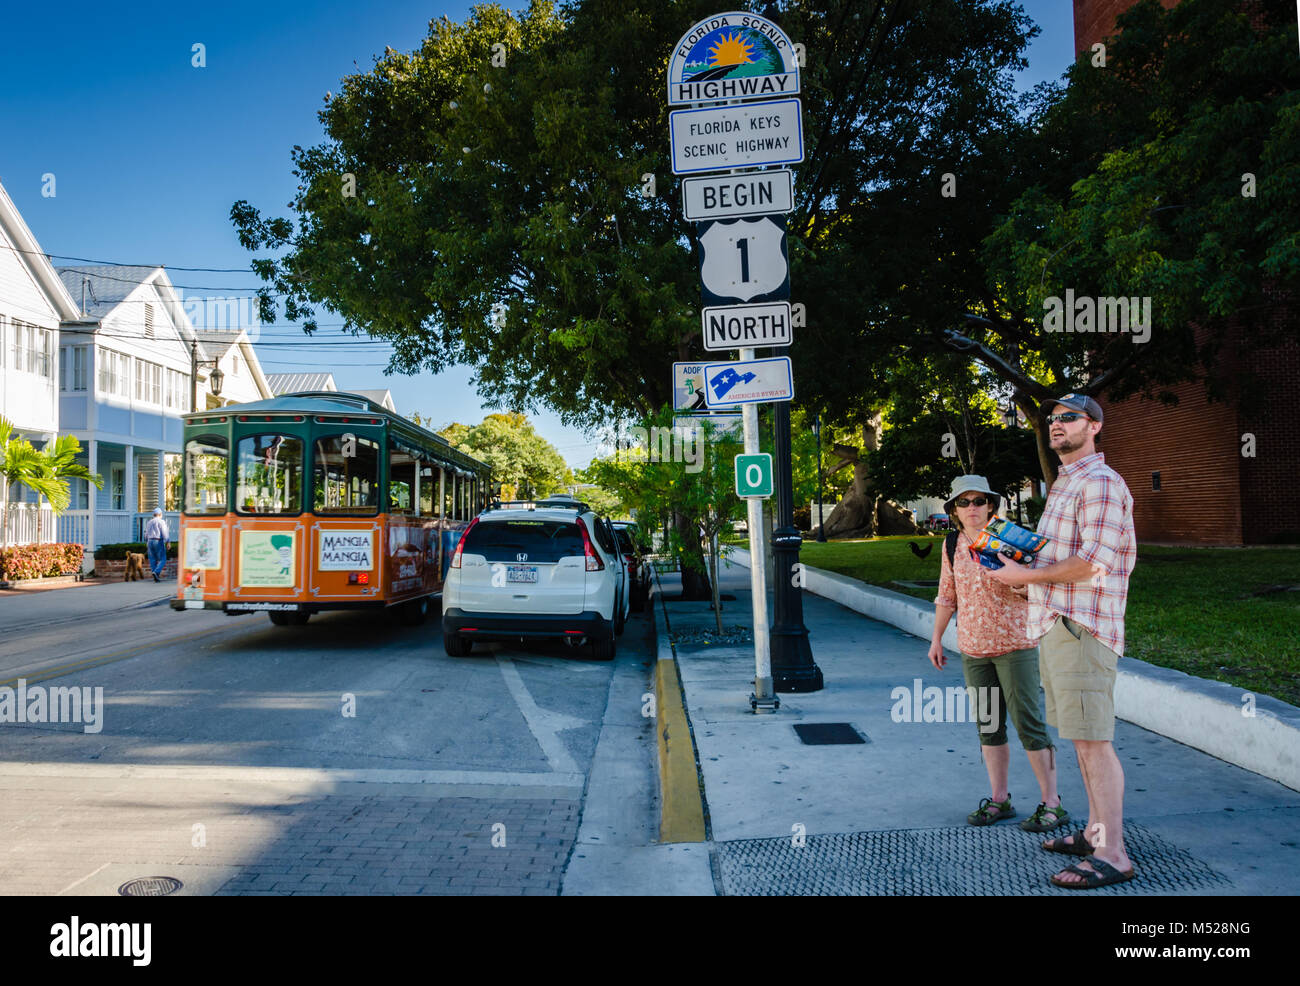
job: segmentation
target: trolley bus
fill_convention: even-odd
[[[361,396],[338,392],[306,392],[184,415],[183,508],[179,531],[177,596],[171,600],[172,609],[218,609],[230,614],[265,611],[275,625],[302,625],[315,613],[328,610],[388,610],[413,625],[427,617],[431,599],[441,592],[447,566],[463,530],[489,499],[490,467],[452,447],[448,442]]]

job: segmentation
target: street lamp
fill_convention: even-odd
[[[1015,429],[1018,421],[1017,407],[1010,399],[1008,405],[1002,416],[1002,420],[1008,429]],[[1020,490],[1018,486],[1011,491],[1015,502],[1016,518],[1016,523],[1022,523]]]
[[[198,360],[197,339],[191,342],[191,412],[197,411],[198,393],[197,378],[199,366],[213,366],[212,371],[209,376],[209,386],[214,397],[220,397],[224,376],[218,365],[219,360],[215,358],[210,360]]]
[[[822,544],[827,541],[824,531],[824,513],[823,502],[824,498],[823,489],[822,462],[820,436],[820,416],[819,411],[815,417],[813,429],[817,444],[818,474],[818,531],[815,540]]]

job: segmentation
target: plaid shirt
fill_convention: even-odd
[[[1036,566],[1054,563],[1076,555],[1093,565],[1095,575],[1090,582],[1030,584],[1027,632],[1034,639],[1046,634],[1059,614],[1079,623],[1119,656],[1124,652],[1124,623],[1129,577],[1137,558],[1131,495],[1122,477],[1107,465],[1099,452],[1069,464],[1062,464],[1057,482],[1052,486],[1037,532],[1051,539],[1037,557]]]

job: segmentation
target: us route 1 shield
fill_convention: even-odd
[[[788,356],[763,359],[707,364],[703,367],[704,391],[707,406],[711,408],[733,407],[747,403],[766,403],[788,401],[793,398],[792,364]]]
[[[722,171],[739,168],[798,163],[804,158],[800,99],[785,99],[738,105],[728,105],[673,111],[669,115],[672,171],[675,175]]]
[[[699,265],[703,301],[705,306],[789,300],[790,286],[785,215],[775,215],[752,219],[720,220],[696,224]]]

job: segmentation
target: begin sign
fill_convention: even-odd
[[[774,171],[742,174],[738,175],[685,178],[682,182],[683,214],[688,221],[697,221],[788,213],[793,210],[792,172],[787,168]]]

